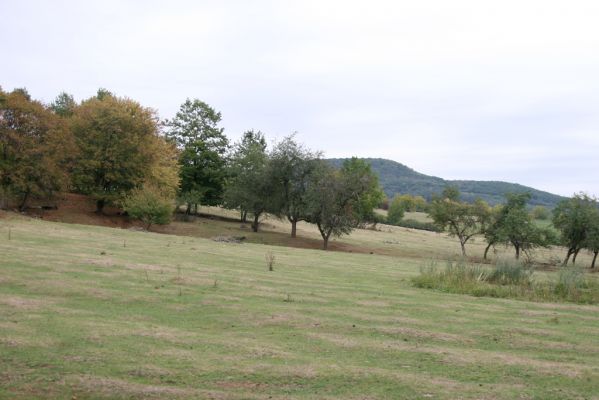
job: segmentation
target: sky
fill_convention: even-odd
[[[222,113],[222,125],[230,139],[237,140],[246,129],[257,129],[276,141],[296,131],[298,140],[329,157],[377,157],[395,160],[423,173],[453,179],[504,180],[568,196],[580,191],[599,196],[599,2],[595,0],[536,0],[300,1],[18,1],[0,0],[0,85],[5,91],[25,86],[33,97],[49,103],[63,90],[81,100],[94,95],[100,86],[156,109],[162,118],[172,118],[187,97],[203,100]]]

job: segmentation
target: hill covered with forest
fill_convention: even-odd
[[[478,197],[493,205],[504,202],[506,193],[513,193],[530,192],[532,196],[530,206],[540,205],[552,208],[564,197],[515,183],[499,181],[455,180],[448,180],[438,177],[422,174],[396,161],[378,158],[364,158],[370,164],[374,172],[378,175],[381,186],[388,197],[392,197],[397,193],[423,196],[429,201],[434,193],[440,193],[446,186],[451,185],[456,186],[460,191],[463,200],[471,202]],[[345,159],[328,159],[335,167],[340,167]]]

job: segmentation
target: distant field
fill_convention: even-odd
[[[549,304],[454,295],[411,287],[409,279],[428,258],[451,256],[460,250],[454,241],[438,234],[387,227],[381,232],[359,231],[337,243],[347,248],[374,249],[374,254],[320,251],[250,243],[240,244],[218,243],[209,239],[46,222],[0,213],[0,398],[113,399],[179,398],[228,399],[599,399],[599,307],[568,304]],[[206,236],[240,230],[255,240],[239,223],[205,220],[189,223],[190,233],[208,229]],[[269,220],[264,238],[284,237],[285,223]],[[274,272],[267,271],[265,255],[271,252],[275,258]],[[313,228],[302,225],[301,235],[315,239]],[[477,241],[470,249],[476,254],[484,244]],[[544,259],[554,255],[550,250],[539,255]]]

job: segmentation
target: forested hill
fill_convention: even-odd
[[[463,200],[471,202],[478,197],[493,205],[504,202],[504,193],[511,193],[530,192],[532,196],[530,205],[541,205],[552,208],[564,197],[553,194],[518,184],[498,181],[452,180],[448,180],[420,173],[400,163],[391,160],[375,158],[365,158],[371,165],[373,170],[379,177],[380,183],[387,196],[391,197],[398,193],[405,194],[420,195],[430,200],[433,194],[439,193],[448,185],[458,186]],[[345,159],[328,159],[335,166],[339,168]]]

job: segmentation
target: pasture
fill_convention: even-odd
[[[459,252],[458,242],[441,234],[383,226],[381,231],[359,230],[332,243],[338,251],[317,250],[319,236],[313,227],[302,224],[298,247],[288,247],[287,224],[277,220],[266,220],[261,233],[253,234],[238,222],[210,219],[174,223],[157,233],[43,221],[4,213],[0,215],[0,398],[144,399],[151,398],[257,399],[597,399],[599,395],[599,306],[481,298],[415,288],[410,280],[427,260],[455,258]],[[562,255],[561,249],[538,251],[537,260],[545,265]],[[247,236],[243,243],[222,243],[210,239],[217,235]],[[479,239],[467,248],[472,256],[479,257],[485,244]],[[274,271],[268,271],[266,257],[274,255]],[[547,264],[539,274],[551,274],[553,269]],[[580,263],[589,261],[581,254]]]

